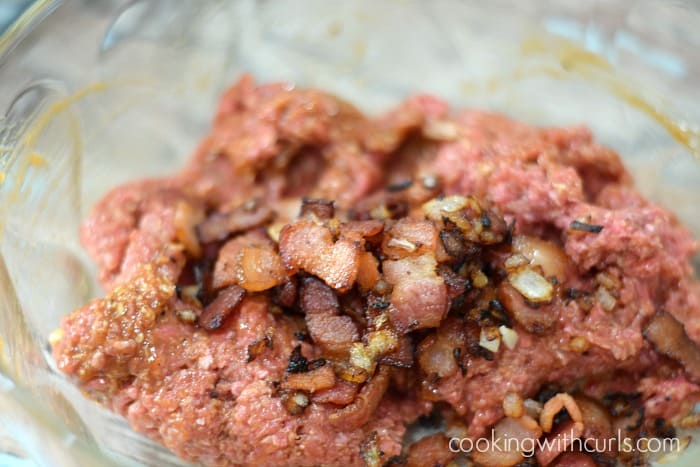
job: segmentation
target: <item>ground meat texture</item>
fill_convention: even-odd
[[[106,294],[65,317],[52,342],[58,367],[73,378],[88,395],[126,417],[135,428],[187,459],[207,465],[380,465],[401,454],[405,427],[437,402],[472,437],[481,436],[504,418],[503,399],[514,393],[527,402],[549,383],[583,401],[583,417],[597,421],[600,434],[608,429],[606,393],[634,394],[632,412],[612,416],[612,428],[634,416],[637,429],[652,429],[656,418],[676,424],[699,398],[700,288],[689,261],[699,245],[671,213],[640,196],[616,153],[597,144],[585,127],[535,128],[497,114],[475,110],[451,111],[445,102],[430,96],[415,96],[384,115],[371,119],[337,97],[280,83],[257,85],[248,75],[224,93],[210,131],[185,168],[169,178],[136,182],[114,189],[96,204],[81,228],[81,240],[97,264]],[[440,434],[420,442],[396,461],[420,462],[419,445],[428,448],[430,462],[449,462]],[[557,466],[591,462],[580,455],[568,454],[546,460]],[[564,427],[555,416],[551,437]],[[286,404],[296,394],[302,405]],[[589,400],[572,392],[582,388]]]

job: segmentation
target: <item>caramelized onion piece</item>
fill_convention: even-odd
[[[446,466],[455,458],[456,454],[449,449],[449,439],[441,432],[425,437],[417,441],[410,446],[406,460],[407,467],[440,466]]]
[[[349,290],[355,282],[358,272],[358,265],[360,249],[357,243],[342,238],[335,242],[329,229],[309,221],[299,221],[284,227],[280,233],[279,246],[280,255],[289,273],[294,273],[301,269],[320,278],[331,287],[342,292]]]
[[[330,365],[324,365],[306,372],[291,373],[287,373],[285,379],[282,383],[282,388],[287,389],[300,390],[309,393],[314,393],[321,390],[332,388],[336,383],[335,373]]]
[[[284,266],[281,259],[277,253],[270,248],[247,247],[242,250],[238,259],[239,266],[238,279],[238,284],[250,292],[258,292],[267,290],[286,281],[286,275]]]
[[[502,242],[506,236],[507,227],[503,218],[487,207],[478,199],[470,196],[466,197],[457,195],[453,195],[442,198],[433,199],[423,205],[423,210],[427,218],[436,222],[440,222],[445,218],[457,226],[461,231],[467,241],[477,244],[490,245]]]
[[[390,368],[383,366],[379,366],[376,374],[369,379],[364,385],[353,402],[344,408],[330,414],[328,417],[329,422],[334,426],[346,430],[354,430],[360,428],[368,421],[375,411],[388,387],[390,379]]]
[[[695,382],[700,382],[700,350],[696,344],[688,337],[682,324],[667,312],[661,311],[653,316],[643,332],[646,339],[652,343],[657,351],[681,363],[684,367],[689,377]]]
[[[242,301],[245,295],[245,290],[239,286],[233,285],[220,291],[216,298],[205,308],[199,318],[198,322],[201,327],[209,331],[215,330],[221,327],[223,323],[226,319]]]

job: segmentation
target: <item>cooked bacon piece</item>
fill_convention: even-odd
[[[389,353],[381,357],[378,361],[379,363],[402,368],[409,368],[413,367],[414,361],[414,351],[411,339],[407,336],[400,336],[397,341],[396,349]]]
[[[604,406],[594,399],[581,395],[575,395],[574,399],[581,412],[584,429],[583,437],[587,444],[590,440],[590,448],[595,449],[595,439],[606,440],[613,438],[612,421],[609,411]]]
[[[597,467],[599,464],[589,454],[581,452],[565,452],[556,458],[556,462],[552,465],[555,467]]]
[[[379,267],[379,263],[375,256],[371,252],[364,251],[359,254],[357,285],[361,292],[368,292],[374,288],[381,278],[378,268]]]
[[[341,237],[350,240],[363,242],[366,239],[372,239],[380,234],[384,229],[384,222],[377,220],[365,220],[361,221],[351,221],[341,224],[340,229],[340,233]]]
[[[681,363],[684,367],[690,379],[696,382],[700,382],[700,350],[696,344],[690,339],[686,333],[683,325],[667,312],[661,311],[653,316],[644,330],[644,335],[654,346],[657,351]]]
[[[539,449],[536,452],[535,456],[539,464],[546,467],[552,462],[562,453],[579,438],[583,435],[584,429],[583,423],[570,420],[561,424],[556,431],[549,436],[547,442],[542,442]]]
[[[289,389],[300,390],[309,393],[314,393],[321,390],[332,388],[336,383],[335,373],[330,365],[324,364],[324,365],[306,372],[288,373],[282,383],[282,388]]]
[[[538,307],[534,307],[527,303],[524,297],[511,285],[509,281],[505,280],[498,285],[498,298],[500,302],[515,320],[518,323],[531,333],[542,334],[554,326],[558,317],[557,309],[555,305],[542,305]]]
[[[306,314],[305,318],[309,334],[315,343],[321,347],[326,355],[333,356],[348,356],[352,343],[358,341],[360,337],[355,324],[349,316],[341,315],[338,300],[333,290],[322,282],[312,277],[307,277],[301,280],[300,301],[300,308]]]
[[[406,462],[407,467],[421,467],[428,466],[432,467],[439,466],[447,466],[454,458],[457,454],[449,449],[449,439],[441,432],[425,437],[417,441],[410,446],[407,457]]]
[[[299,270],[303,270],[320,278],[331,287],[341,292],[349,290],[357,279],[360,248],[356,243],[341,238],[334,243],[330,230],[313,222],[303,220],[284,227],[280,233],[279,250],[288,272],[295,273]]]
[[[298,293],[298,281],[296,277],[292,276],[287,279],[286,281],[272,289],[271,298],[272,302],[280,306],[290,308],[294,306],[296,302]]]
[[[284,282],[287,278],[282,260],[276,252],[270,248],[246,247],[241,252],[239,256],[239,278],[238,283],[248,291],[253,292],[264,291]]]
[[[308,218],[312,220],[324,221],[333,218],[335,214],[334,204],[333,201],[319,198],[303,198],[299,218]]]
[[[354,401],[345,407],[328,415],[328,419],[332,425],[346,430],[357,429],[366,423],[371,417],[382,398],[388,387],[390,379],[390,368],[380,365],[377,370],[376,374],[371,377],[363,386]]]
[[[358,384],[342,380],[337,380],[334,386],[327,389],[317,391],[313,396],[313,401],[319,403],[328,403],[343,406],[350,404],[356,397],[359,390],[359,386]]]
[[[234,208],[228,212],[212,214],[208,219],[198,225],[197,230],[201,241],[205,243],[223,240],[233,234],[243,232],[261,226],[270,220],[273,215],[273,211],[259,200],[252,200]]]
[[[437,263],[434,257],[427,255],[415,257],[409,257],[398,260],[387,260],[383,262],[383,270],[387,282],[393,286],[389,316],[392,323],[399,332],[406,332],[418,329],[434,327],[438,326],[447,310],[447,288],[442,278],[436,274]]]
[[[561,285],[576,273],[569,258],[561,248],[553,243],[539,238],[521,235],[513,238],[512,243],[514,253],[522,255],[529,260],[531,266],[540,266],[544,274],[547,278],[555,277]]]
[[[398,221],[386,231],[382,241],[382,251],[388,258],[396,260],[404,258],[408,256],[434,255],[436,247],[438,232],[433,222],[422,220],[418,220],[407,218],[403,218]]]
[[[199,325],[203,328],[209,331],[213,331],[221,327],[223,323],[226,319],[235,309],[242,302],[245,295],[245,290],[239,286],[233,285],[220,291],[216,298],[207,306],[204,309],[198,320]]]
[[[281,259],[274,249],[274,244],[261,230],[252,232],[235,238],[226,243],[220,251],[215,267],[212,284],[213,288],[218,289],[230,285],[237,284],[251,292],[257,292],[269,289],[286,281],[287,277],[285,269]]]

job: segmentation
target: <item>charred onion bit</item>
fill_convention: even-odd
[[[215,213],[211,215],[203,222],[198,225],[197,228],[199,239],[204,243],[223,240],[231,235],[249,230],[263,225],[272,219],[274,212],[259,200],[254,199],[240,205],[227,212]]]
[[[349,354],[352,343],[358,341],[360,336],[353,320],[349,316],[341,314],[338,299],[333,290],[321,281],[312,277],[306,277],[301,280],[300,297],[300,308],[305,314],[305,318],[309,334],[315,343],[329,356],[343,357]]]
[[[247,360],[249,362],[253,361],[256,358],[266,349],[272,349],[274,345],[273,337],[275,333],[275,328],[269,326],[265,331],[265,333],[263,337],[254,341],[248,345],[247,350],[248,355]]]
[[[209,331],[213,331],[221,327],[226,319],[241,303],[245,295],[245,290],[239,286],[233,285],[220,291],[216,298],[208,305],[204,309],[198,320],[199,325],[203,328]]]
[[[683,365],[689,377],[696,383],[700,383],[700,350],[696,344],[688,337],[682,324],[667,312],[661,311],[653,316],[644,330],[644,336],[653,344],[657,351],[677,361]]]
[[[487,207],[475,197],[454,195],[441,198],[436,198],[424,204],[423,209],[427,218],[436,222],[446,219],[453,223],[462,232],[465,239],[470,242],[483,245],[492,245],[504,242],[507,226],[503,218]]]
[[[341,292],[347,292],[354,284],[358,274],[360,249],[357,243],[342,238],[334,242],[332,232],[326,227],[309,220],[301,220],[289,225],[285,226],[280,233],[279,246],[280,254],[288,272],[293,274],[301,270],[305,271],[318,277],[331,287]]]

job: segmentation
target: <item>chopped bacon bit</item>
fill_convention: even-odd
[[[398,260],[388,260],[383,262],[383,268],[386,280],[393,286],[389,316],[392,323],[399,332],[406,332],[413,330],[438,326],[443,318],[447,310],[447,288],[443,279],[436,274],[437,263],[434,257],[424,255],[416,257],[409,257]]]
[[[293,276],[287,278],[287,280],[281,284],[273,288],[271,298],[272,302],[280,306],[290,308],[295,305],[297,298],[297,290],[298,282],[297,277]]]
[[[381,275],[378,270],[379,264],[378,260],[369,252],[364,251],[359,254],[359,263],[357,281],[357,285],[361,292],[369,292],[374,288],[381,278]]]
[[[385,364],[391,366],[403,368],[409,368],[413,367],[414,361],[414,352],[412,342],[410,338],[406,336],[402,336],[398,338],[396,349],[386,354],[379,358],[378,363]]]
[[[239,286],[233,285],[220,291],[216,298],[210,304],[204,308],[203,312],[200,316],[198,322],[201,327],[209,331],[215,330],[221,327],[226,318],[231,314],[242,301],[245,295],[245,290]]]
[[[333,218],[335,214],[334,203],[333,201],[324,199],[308,198],[302,198],[302,203],[299,218],[307,218],[319,221],[325,221]]]
[[[248,248],[254,248],[268,251],[274,255],[274,245],[262,230],[255,230],[234,238],[230,240],[219,250],[218,257],[215,264],[211,286],[215,289],[219,289],[234,284],[239,284],[242,278],[247,279],[244,275],[241,259],[243,251]],[[246,261],[246,273],[250,274],[252,279],[255,275],[250,265],[250,261]],[[279,270],[275,270],[274,264],[269,266],[274,269],[269,273],[277,276],[279,275]],[[253,252],[248,259],[253,259],[257,256],[257,252]],[[275,262],[275,260],[268,258],[267,262]],[[286,276],[283,269],[282,273]]]
[[[443,433],[437,433],[421,439],[412,444],[409,449],[406,461],[408,467],[437,466],[446,466],[455,458],[456,454],[449,449],[449,440]]]
[[[288,373],[299,373],[308,371],[308,359],[302,355],[301,350],[301,345],[295,346],[290,355],[288,365],[286,371]]]
[[[364,385],[353,402],[344,408],[332,413],[327,417],[333,426],[340,427],[347,430],[353,430],[358,428],[365,424],[371,417],[388,387],[390,379],[390,368],[380,365],[377,371]]]
[[[197,230],[201,241],[206,243],[223,240],[231,235],[249,230],[263,225],[272,219],[273,215],[273,211],[258,200],[251,200],[233,209],[229,212],[221,213],[215,213],[203,222],[198,225]]]
[[[331,388],[336,384],[336,376],[331,366],[324,365],[317,368],[304,372],[291,372],[286,375],[285,379],[282,383],[281,388],[288,389],[301,390],[312,394],[318,391]]]
[[[306,315],[306,322],[309,333],[314,342],[320,346],[326,354],[337,356],[348,355],[352,343],[360,340],[356,325],[349,316],[341,315],[338,300],[333,290],[322,282],[312,277],[302,279],[300,294],[300,308]]]
[[[349,290],[355,282],[358,272],[359,246],[355,243],[341,238],[337,242],[333,243],[333,237],[329,229],[309,221],[299,221],[284,227],[280,233],[279,250],[284,263],[289,273],[294,273],[301,269],[320,278],[330,286],[342,292]]]
[[[259,292],[269,289],[286,281],[287,278],[284,265],[278,254],[270,248],[246,247],[240,252],[238,260],[239,265],[238,278],[238,283],[249,292]]]
[[[657,351],[681,363],[684,367],[689,377],[696,382],[700,382],[700,350],[696,344],[690,339],[686,333],[683,325],[667,312],[661,311],[652,317],[649,323],[643,331],[645,338],[651,342]]]
[[[364,220],[362,221],[354,221],[346,222],[340,225],[340,233],[341,237],[348,240],[362,242],[366,239],[372,240],[384,231],[384,222],[377,220]]]
[[[359,390],[359,384],[342,380],[338,380],[333,387],[326,389],[320,390],[314,393],[313,398],[314,402],[321,403],[328,403],[336,405],[343,406],[350,404],[356,397]]]

